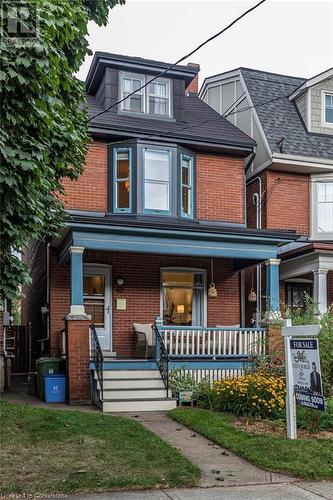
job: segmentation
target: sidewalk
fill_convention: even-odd
[[[190,489],[179,489],[159,491],[128,492],[68,497],[72,500],[78,499],[97,500],[201,500],[283,500],[287,499],[294,500],[320,500],[324,499],[329,500],[333,500],[332,488],[333,484],[329,482],[310,483],[304,482],[295,483],[285,483],[262,485],[226,487],[221,487],[205,489],[200,488]]]

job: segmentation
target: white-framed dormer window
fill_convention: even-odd
[[[122,110],[131,112],[136,113],[145,113],[145,102],[144,89],[138,90],[144,85],[145,81],[144,77],[136,75],[128,75],[123,75],[121,82],[121,99],[126,99],[121,104]],[[137,91],[136,93],[128,97],[133,91]]]
[[[331,240],[333,237],[333,177],[332,177],[312,178],[312,235],[313,239]]]
[[[164,79],[165,80],[160,79],[153,82],[148,85],[148,113],[153,115],[170,116],[170,84],[168,80]]]
[[[333,127],[333,92],[329,92],[323,91],[322,94],[322,126],[327,127]]]
[[[120,106],[121,112],[146,115],[153,117],[166,118],[172,118],[171,90],[172,84],[171,80],[160,78],[142,88],[152,77],[148,75],[143,75],[120,72],[119,85],[120,90],[119,95],[119,99],[123,101]],[[128,97],[132,92],[136,93]]]

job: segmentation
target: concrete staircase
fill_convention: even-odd
[[[99,384],[96,373],[94,375],[96,383],[97,397],[101,403],[101,408],[103,412],[119,412],[142,411],[160,411],[172,409],[176,407],[176,399],[171,398],[171,393],[167,394],[165,386],[160,373],[158,369],[151,368],[143,369],[139,368],[133,369],[106,369],[103,370],[103,397],[102,397]]]

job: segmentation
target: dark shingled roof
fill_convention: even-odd
[[[127,132],[131,135],[154,134],[166,136],[176,141],[178,139],[195,141],[221,145],[251,148],[256,145],[255,141],[248,136],[221,116],[205,103],[195,94],[191,94],[185,97],[185,108],[184,119],[181,123],[168,120],[151,119],[146,117],[134,116],[130,116],[126,114],[116,113],[114,109],[106,112],[91,121],[91,128],[98,128],[108,129],[115,131]],[[86,96],[90,117],[104,110],[94,96],[88,95]]]
[[[289,95],[305,81],[305,79],[281,75],[245,68],[240,68],[240,70],[258,115],[272,151],[278,153],[280,152],[276,142],[283,138],[283,153],[287,154],[329,159],[333,159],[333,137],[329,135],[310,133],[308,132],[295,104],[289,100]],[[285,96],[267,104],[260,105],[266,101],[282,96]]]

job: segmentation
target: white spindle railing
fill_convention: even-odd
[[[261,355],[265,354],[266,340],[266,333],[264,329],[244,328],[224,328],[182,327],[162,326],[162,332],[164,343],[170,356],[216,356],[239,355]]]

